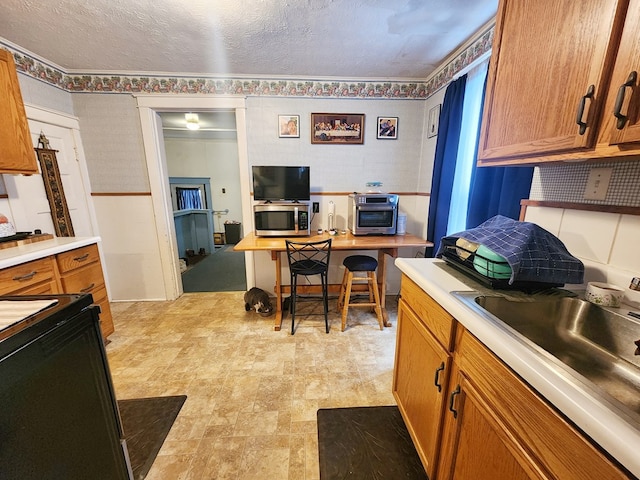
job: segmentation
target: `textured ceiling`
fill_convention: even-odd
[[[192,73],[196,74],[366,79],[370,78],[425,79],[446,57],[495,16],[498,0],[136,0],[3,0],[0,17],[0,37],[53,63],[69,73],[116,72]]]

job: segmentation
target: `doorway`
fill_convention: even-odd
[[[247,151],[245,97],[221,97],[145,95],[136,96],[141,123],[143,140],[147,162],[149,181],[159,243],[160,257],[159,261],[162,269],[162,280],[168,301],[174,299],[183,293],[175,229],[169,183],[169,173],[161,113],[178,113],[184,118],[184,113],[200,113],[220,111],[232,111],[235,116],[237,152],[237,162],[231,162],[238,171],[239,181],[240,210],[237,214],[242,224],[249,225],[251,221],[250,184]],[[244,252],[246,289],[253,286],[255,271],[252,252]],[[212,205],[216,210],[215,200]]]
[[[158,112],[161,120],[178,250],[183,292],[206,292],[246,290],[245,265],[244,254],[232,251],[242,224],[242,199],[240,193],[240,174],[238,164],[238,147],[235,111],[227,108],[196,112]]]

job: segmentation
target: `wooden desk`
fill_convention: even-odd
[[[411,234],[388,236],[355,236],[349,233],[331,236],[327,233],[305,237],[289,237],[291,241],[310,242],[317,241],[328,238],[332,238],[332,250],[378,250],[378,283],[381,299],[384,322],[385,326],[390,326],[385,300],[386,288],[385,281],[386,275],[385,254],[395,259],[398,255],[398,248],[407,247],[426,247],[434,244]],[[282,264],[281,253],[286,252],[285,237],[258,237],[252,232],[247,235],[234,247],[234,251],[269,251],[272,259],[275,263],[276,275],[275,291],[276,295],[275,330],[280,330],[282,321],[282,300],[283,294],[290,290],[290,286],[282,286],[281,270]]]

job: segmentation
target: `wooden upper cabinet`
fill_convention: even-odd
[[[595,146],[614,61],[628,3],[628,0],[599,0],[542,2],[518,0],[501,0],[498,9],[493,49],[488,76],[478,155],[480,165],[504,163],[537,163],[531,158],[554,154],[584,151]]]
[[[33,174],[38,173],[37,163],[17,76],[15,64],[11,53],[0,48],[0,173],[16,173]]]
[[[640,0],[631,0],[623,31],[606,105],[606,115],[603,129],[602,142],[616,145],[632,142],[640,142],[640,4]]]

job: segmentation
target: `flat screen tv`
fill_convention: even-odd
[[[254,199],[258,201],[299,201],[310,200],[310,166],[252,166]]]

